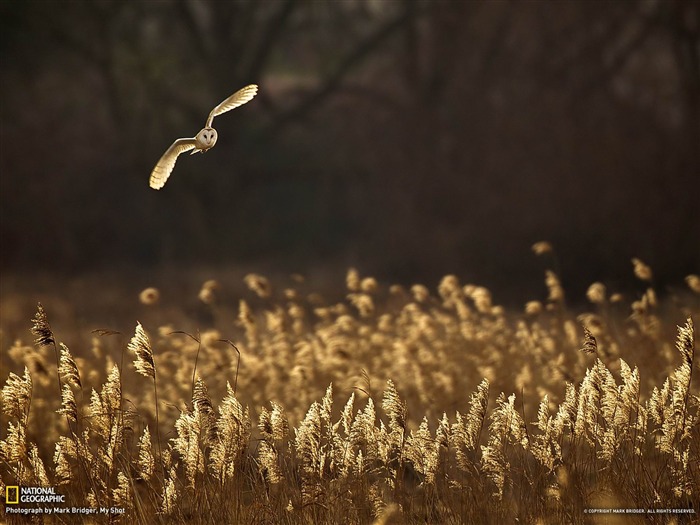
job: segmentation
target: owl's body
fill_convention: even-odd
[[[211,127],[214,117],[235,108],[248,102],[257,94],[258,86],[253,84],[243,88],[226,99],[211,111],[204,128],[198,132],[194,138],[179,138],[168,148],[152,171],[149,182],[150,187],[154,189],[161,189],[168,179],[180,154],[192,150],[191,154],[206,152],[214,146],[218,138],[216,130]]]

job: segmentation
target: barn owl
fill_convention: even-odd
[[[164,186],[172,171],[180,154],[192,150],[191,154],[206,152],[214,146],[218,138],[217,131],[211,127],[214,117],[247,103],[257,95],[258,85],[252,84],[241,89],[223,101],[210,112],[204,128],[198,132],[194,138],[179,138],[167,149],[152,171],[149,182],[150,187],[157,190]]]

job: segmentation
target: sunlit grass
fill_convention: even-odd
[[[250,273],[244,280],[252,295],[223,306],[220,282],[208,281],[200,288],[199,301],[208,308],[237,308],[236,325],[222,322],[200,333],[185,333],[170,325],[134,322],[134,333],[120,334],[107,328],[92,333],[92,346],[73,353],[49,324],[52,313],[39,306],[32,320],[33,346],[20,339],[4,351],[3,361],[12,367],[2,390],[1,493],[8,484],[55,486],[72,507],[122,507],[124,514],[91,518],[96,522],[147,523],[508,523],[585,523],[587,508],[692,508],[700,481],[700,416],[693,321],[699,311],[697,276],[687,277],[688,293],[670,299],[662,315],[650,268],[635,258],[632,270],[643,285],[637,298],[628,302],[598,282],[587,290],[592,309],[577,315],[566,306],[565,292],[555,271],[546,272],[547,301],[529,301],[519,313],[496,305],[488,289],[445,276],[434,291],[423,285],[384,285],[351,269],[346,276],[346,300],[328,304],[315,293],[302,292],[300,275],[280,291],[264,276]],[[146,307],[159,310],[159,291],[149,287],[138,298]],[[653,515],[659,523],[688,516]],[[8,523],[25,523],[27,518],[6,514]],[[535,251],[549,253],[549,245],[538,245]]]

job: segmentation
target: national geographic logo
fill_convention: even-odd
[[[57,494],[54,487],[6,486],[5,497],[5,504],[32,503],[65,503],[65,495]]]

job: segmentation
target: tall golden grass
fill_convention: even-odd
[[[346,276],[347,299],[331,305],[297,287],[278,291],[262,276],[250,275],[244,280],[256,297],[239,301],[237,326],[219,327],[239,336],[230,342],[217,329],[191,335],[164,325],[146,328],[136,321],[133,336],[100,329],[93,334],[92,347],[75,356],[52,330],[47,313],[40,304],[31,323],[34,346],[17,341],[6,353],[18,370],[10,372],[2,391],[2,438],[0,442],[1,494],[10,485],[55,486],[73,507],[118,507],[124,513],[89,518],[87,522],[142,523],[604,523],[611,516],[585,513],[587,509],[693,509],[700,513],[700,413],[693,319],[699,312],[697,276],[687,277],[688,291],[662,313],[649,267],[635,258],[633,270],[645,287],[631,304],[596,282],[587,291],[593,309],[577,316],[566,306],[564,290],[556,273],[547,271],[548,300],[527,302],[523,312],[510,312],[495,304],[487,288],[460,284],[456,276],[445,276],[434,294],[424,285],[385,287],[351,269]],[[679,523],[697,519],[695,514],[653,514],[627,517],[626,523]],[[218,283],[206,282],[199,295],[203,303],[215,307]],[[158,309],[158,291],[150,288],[141,301]],[[7,523],[24,523],[28,519],[0,511]],[[55,523],[73,522],[83,518],[65,515]]]

